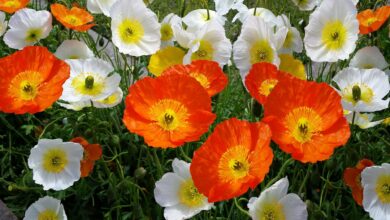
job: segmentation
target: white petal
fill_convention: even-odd
[[[185,180],[178,176],[177,174],[173,173],[167,173],[162,176],[162,178],[155,183],[154,196],[156,201],[160,206],[164,207],[168,207],[173,206],[179,203],[180,201],[178,194],[181,185]]]

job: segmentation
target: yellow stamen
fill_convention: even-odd
[[[38,220],[57,220],[59,219],[55,211],[53,210],[48,209],[48,210],[43,211],[38,214]]]
[[[218,165],[219,177],[226,182],[239,180],[240,179],[246,177],[248,174],[250,169],[250,165],[247,159],[248,153],[249,155],[249,151],[248,149],[244,147],[239,145],[231,148],[223,154],[220,160]]]
[[[155,120],[158,125],[164,130],[169,131],[173,131],[181,127],[186,126],[187,120],[189,116],[187,108],[179,102],[175,100],[168,99],[164,99],[159,101],[150,108],[149,113],[150,117]]]
[[[197,207],[203,204],[203,200],[206,198],[201,194],[199,193],[192,180],[193,179],[189,179],[187,180],[181,184],[179,191],[179,196],[180,202],[192,208]]]
[[[270,45],[268,41],[264,40],[260,40],[253,44],[251,49],[250,50],[250,60],[251,64],[253,64],[261,62],[267,62],[272,63],[272,62],[274,58],[274,52]]]
[[[328,50],[340,50],[344,46],[347,41],[347,30],[342,22],[337,20],[337,21],[328,22],[324,27],[322,33],[322,40]]]
[[[377,194],[379,199],[382,203],[389,204],[390,204],[390,175],[383,175],[379,177],[377,181],[375,190]]]
[[[59,148],[52,148],[47,151],[43,156],[43,167],[47,172],[52,173],[59,173],[63,171],[68,163],[68,157],[67,153],[63,150]]]
[[[118,30],[120,38],[124,43],[129,44],[138,44],[143,37],[144,35],[144,29],[142,25],[139,21],[135,20],[126,19],[119,25]]]
[[[322,129],[322,120],[320,116],[312,109],[308,107],[299,107],[294,109],[286,116],[285,121],[285,125],[289,130],[291,134],[298,142],[303,143],[310,141],[315,134]]]
[[[170,24],[169,23],[166,23],[162,24],[160,31],[161,33],[161,40],[164,41],[168,41],[172,39],[173,37],[173,31]]]
[[[213,58],[214,50],[212,44],[207,41],[203,40],[201,40],[199,41],[200,45],[199,48],[196,52],[192,54],[191,59],[194,60],[212,60]]]

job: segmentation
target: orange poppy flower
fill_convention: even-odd
[[[348,140],[350,136],[350,131],[348,123],[343,114],[343,109],[341,105],[341,96],[331,87],[325,83],[308,82],[287,75],[280,77],[278,83],[272,92],[268,97],[264,109],[264,121],[268,123],[272,132],[272,138],[284,152],[292,154],[293,158],[304,163],[321,161],[327,159],[332,155],[335,148],[345,144]]]
[[[89,175],[93,169],[95,161],[100,159],[100,158],[102,154],[102,149],[100,145],[98,144],[90,144],[88,141],[81,137],[77,137],[72,139],[69,141],[81,144],[84,150],[84,154],[83,159],[81,162],[81,168],[80,166],[81,173],[81,177],[85,177]]]
[[[0,111],[18,114],[30,113],[32,114],[43,111],[59,99],[63,91],[62,86],[65,81],[69,78],[70,72],[70,67],[63,61],[58,59],[44,47],[38,46],[30,46],[9,56],[0,59]]]
[[[29,2],[29,0],[0,0],[0,11],[3,11],[11,14],[19,10],[20,9],[25,8]]]
[[[221,68],[218,63],[214,61],[204,60],[194,60],[191,64],[187,65],[176,65],[164,71],[163,74],[167,74],[176,73],[186,74],[196,79],[206,90],[209,96],[213,96],[222,91],[228,83],[228,79]]]
[[[271,92],[278,82],[278,78],[280,73],[275,65],[270,63],[262,62],[261,63],[257,63],[253,65],[245,79],[245,84],[248,90],[252,97],[256,99],[260,104],[265,104],[268,96]]]
[[[65,6],[61,4],[56,3],[51,5],[51,11],[54,17],[62,24],[66,27],[77,31],[81,31],[83,32],[88,30],[96,24],[91,24],[92,21],[93,23],[94,18],[90,13],[83,9],[76,7],[72,7],[70,10]]]
[[[390,6],[383,6],[376,10],[375,12],[370,9],[365,10],[359,13],[357,16],[359,23],[360,34],[367,34],[378,30],[386,21],[389,18],[390,14]]]
[[[187,142],[195,141],[199,139],[201,135],[208,131],[209,126],[214,120],[216,116],[211,111],[211,100],[207,93],[199,83],[191,77],[181,74],[169,74],[155,78],[147,77],[138,81],[129,88],[129,94],[126,98],[126,108],[124,114],[123,120],[129,131],[144,137],[146,143],[151,146],[164,148],[173,147],[177,147]]]
[[[361,183],[361,172],[367,167],[373,166],[374,164],[371,160],[367,159],[363,159],[359,161],[355,167],[350,167],[345,169],[343,175],[343,177],[345,184],[351,188],[353,198],[358,205],[362,206],[363,194],[363,189]]]
[[[249,188],[253,189],[262,181],[268,172],[273,158],[273,154],[269,145],[271,138],[271,132],[268,126],[262,122],[252,123],[232,118],[217,125],[214,131],[200,148],[194,152],[193,160],[190,167],[190,171],[195,185],[199,192],[207,196],[209,202],[215,202],[230,199],[244,194]]]

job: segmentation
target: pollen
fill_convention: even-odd
[[[50,173],[59,173],[63,171],[68,163],[68,157],[66,153],[66,152],[61,149],[55,148],[48,150],[43,156],[43,169]]]
[[[247,176],[249,172],[250,168],[250,165],[247,158],[249,153],[248,149],[240,145],[239,146],[233,147],[231,148],[223,154],[219,162],[218,166],[219,176],[222,180],[226,182],[235,181],[243,178]]]
[[[295,139],[297,141],[303,144],[311,140],[313,136],[317,134],[322,128],[322,120],[320,116],[312,109],[308,107],[299,107],[292,110],[286,117],[285,121],[285,125],[288,129],[291,134]]]
[[[125,19],[119,26],[118,28],[119,36],[122,41],[127,44],[138,44],[144,35],[144,29],[141,23],[137,20]]]
[[[172,131],[176,130],[181,127],[186,126],[188,117],[188,111],[186,107],[180,102],[175,100],[167,99],[163,99],[158,102],[151,107],[149,111],[150,116],[156,123],[162,129],[166,131]]]
[[[346,87],[342,90],[342,94],[343,98],[354,105],[355,105],[360,101],[362,101],[366,103],[371,103],[372,99],[373,99],[374,93],[372,89],[368,86],[365,84],[354,84]]]
[[[390,204],[390,175],[383,175],[379,177],[377,181],[375,190],[377,194],[379,199],[382,203],[389,204]]]
[[[65,22],[66,22],[74,26],[78,26],[83,24],[84,22],[78,17],[74,15],[68,15],[64,17]]]
[[[274,52],[270,45],[268,41],[264,40],[260,40],[255,43],[250,50],[250,60],[251,64],[253,64],[261,62],[267,62],[272,63],[274,56]]]
[[[196,52],[192,54],[191,59],[194,60],[212,60],[213,58],[214,50],[212,44],[207,41],[203,40],[201,40],[199,41],[200,45],[199,48]]]
[[[278,80],[276,79],[268,79],[264,81],[263,81],[260,86],[258,90],[259,94],[266,96],[268,96],[271,92],[278,82]]]
[[[38,72],[29,71],[25,71],[18,74],[11,82],[9,88],[9,93],[13,96],[25,101],[32,100],[37,96],[39,90],[39,86],[42,80],[41,74]]]
[[[278,203],[266,203],[268,204],[264,204],[258,214],[261,220],[284,220],[286,219],[284,214],[282,206]]]
[[[48,210],[43,211],[38,214],[38,220],[57,220],[59,219],[55,211],[53,210],[48,209]]]
[[[90,73],[83,73],[81,74],[80,74],[72,80],[71,86],[79,93],[83,95],[87,95],[94,96],[100,95],[104,90],[105,87],[104,80],[102,77],[96,74]]]
[[[6,2],[2,5],[6,7],[17,8],[21,6],[21,2],[18,0],[7,0],[9,1],[4,1]]]
[[[26,34],[25,41],[29,42],[30,43],[39,41],[39,38],[40,40],[42,34],[42,30],[40,29],[32,29],[28,30]]]
[[[170,24],[166,23],[162,24],[160,31],[161,33],[161,40],[164,41],[168,41],[172,39],[173,37],[173,31]]]
[[[324,27],[322,33],[322,40],[328,50],[340,50],[344,46],[347,41],[347,30],[344,25],[341,21],[331,21],[333,22],[328,22]]]
[[[189,207],[193,207],[191,208],[197,207],[203,204],[203,200],[206,198],[201,194],[199,193],[197,188],[195,187],[193,182],[192,179],[189,179],[184,182],[181,185],[178,193],[179,195],[180,202],[188,206]]]

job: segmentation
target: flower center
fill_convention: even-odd
[[[139,21],[135,20],[125,19],[119,26],[118,28],[119,36],[122,41],[127,44],[138,44],[143,37],[144,35],[144,29],[142,25]]]
[[[337,21],[328,22],[324,27],[322,33],[322,40],[325,45],[326,49],[331,50],[340,50],[344,46],[347,41],[347,30],[342,22],[337,20]]]
[[[59,219],[55,211],[51,210],[46,210],[44,211],[39,213],[38,216],[38,220],[57,220]]]
[[[213,59],[213,55],[214,53],[212,43],[211,45],[208,41],[202,40],[199,41],[200,45],[199,48],[196,52],[192,54],[191,59],[194,60],[211,60]]]
[[[19,0],[7,0],[9,1],[5,1],[3,5],[3,6],[7,7],[14,8],[20,7],[21,3]]]
[[[278,203],[269,203],[263,205],[261,210],[259,212],[260,220],[284,220],[286,219],[284,214],[282,206]]]
[[[278,82],[278,80],[276,79],[268,79],[264,81],[263,81],[260,86],[258,90],[259,94],[263,95],[267,97],[271,92]]]
[[[245,177],[248,175],[250,169],[250,165],[247,159],[248,153],[249,155],[248,149],[240,145],[228,149],[221,157],[218,166],[219,176],[223,181],[227,182],[231,181],[235,181]]]
[[[379,199],[382,203],[390,204],[390,175],[383,175],[379,177],[376,184],[376,188],[375,189]]]
[[[92,73],[81,73],[72,80],[71,86],[79,93],[83,95],[87,95],[94,96],[100,95],[103,91],[105,87],[104,80],[101,76],[96,75]]]
[[[177,129],[182,126],[186,125],[188,117],[189,117],[187,108],[180,102],[175,100],[168,99],[164,99],[159,101],[150,108],[149,113],[151,119],[156,121],[157,125],[166,131],[173,131]]]
[[[254,44],[253,45],[250,51],[250,60],[251,64],[253,64],[261,62],[267,62],[272,63],[274,56],[274,52],[270,45],[268,41],[264,40],[259,40],[261,41],[258,41]]]
[[[371,17],[367,19],[366,22],[366,26],[370,26],[374,23],[378,21],[379,20],[375,17]]]
[[[13,97],[18,98],[25,101],[34,100],[37,95],[39,90],[39,86],[42,80],[41,74],[38,72],[30,71],[26,71],[20,73],[13,78],[10,84],[8,91]]]
[[[68,163],[68,160],[66,152],[64,150],[57,148],[52,148],[54,149],[49,149],[43,156],[43,167],[46,172],[53,173],[59,173],[63,171]]]
[[[195,72],[191,72],[189,75],[197,80],[202,86],[202,87],[206,88],[206,89],[210,87],[210,83],[207,77],[203,74]]]
[[[308,107],[299,107],[292,110],[286,117],[285,121],[285,125],[289,130],[292,136],[299,142],[303,144],[311,140],[313,136],[319,131],[321,131],[322,127],[322,120],[320,116],[312,109]]]
[[[163,24],[162,25],[160,30],[161,34],[161,40],[164,41],[168,41],[172,39],[173,37],[173,31],[169,23],[165,23]]]
[[[30,43],[37,42],[41,37],[42,33],[41,29],[32,29],[28,30],[26,35],[25,40],[26,41]]]
[[[360,101],[362,101],[366,103],[371,103],[372,99],[373,99],[374,93],[372,89],[366,85],[364,84],[355,84],[347,87],[342,90],[342,94],[343,98],[354,105],[355,105]]]
[[[202,205],[203,201],[206,198],[201,194],[199,193],[192,180],[193,179],[189,179],[184,182],[181,185],[179,189],[179,196],[180,202],[188,206],[189,207],[197,207],[201,205]]]
[[[74,15],[68,15],[64,17],[65,22],[66,22],[72,25],[77,26],[82,25],[83,23],[83,21],[78,17]]]

